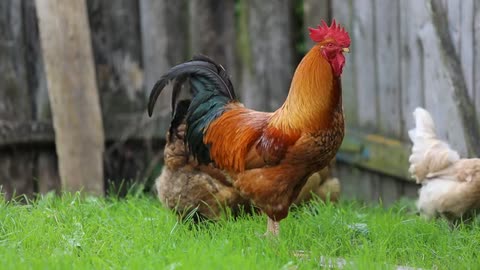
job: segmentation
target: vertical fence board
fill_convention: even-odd
[[[358,124],[363,127],[375,130],[377,126],[378,112],[376,81],[376,74],[375,57],[376,51],[374,22],[374,4],[373,0],[355,0],[353,3],[353,10],[357,11],[353,18],[352,43],[355,43],[355,49],[358,53],[352,51],[354,68],[356,90],[358,95]]]
[[[52,120],[45,72],[40,45],[38,26],[38,19],[36,13],[35,1],[24,1],[24,16],[25,42],[27,49],[25,57],[28,74],[28,88],[33,98],[32,107],[33,107],[34,119],[38,121],[51,123]],[[58,165],[54,144],[43,147],[36,148],[36,163],[34,176],[37,180],[37,192],[44,193],[54,190],[59,190],[60,186],[60,178],[58,172]]]
[[[424,72],[426,104],[426,109],[431,113],[436,125],[438,134],[441,138],[450,142],[452,146],[464,156],[468,155],[458,110],[453,101],[452,90],[452,85],[449,76],[442,60],[443,58],[438,37],[431,19],[422,28],[419,34],[424,49]]]
[[[87,0],[90,26],[92,30],[92,42],[95,59],[98,86],[101,99],[102,110],[106,125],[111,116],[133,112],[143,111],[145,106],[145,100],[143,90],[143,72],[141,66],[141,50],[138,2],[127,0],[110,1],[92,0]]]
[[[335,172],[339,179],[341,183],[342,187],[342,198],[347,199],[354,199],[366,202],[371,202],[373,201],[378,202],[379,191],[378,190],[380,178],[377,174],[367,171],[362,170],[340,162],[335,166]]]
[[[399,199],[400,198],[404,196],[403,189],[403,183],[398,179],[386,176],[380,176],[379,181],[379,198],[384,206],[389,206]]]
[[[25,148],[11,147],[6,149],[1,149],[0,160],[0,192],[5,194],[7,199],[13,198],[17,198],[22,195],[31,196],[34,191],[33,179],[34,159],[34,152]]]
[[[51,122],[51,112],[48,97],[48,92],[44,66],[40,44],[38,24],[38,20],[36,12],[35,1],[24,1],[24,17],[25,41],[26,51],[25,58],[27,66],[28,87],[31,94],[34,98],[32,104],[34,116],[36,120]]]
[[[25,52],[24,29],[22,10],[22,1],[9,0],[0,2],[0,25],[2,32],[0,38],[0,121],[11,121],[18,122],[32,120],[31,98],[28,90],[27,79],[27,70],[25,62]],[[12,146],[7,149],[0,149],[0,186],[4,186],[2,192],[6,192],[8,198],[14,194],[25,194],[29,195],[33,193],[33,169],[34,157],[30,151]]]
[[[357,126],[358,109],[357,102],[358,96],[354,78],[356,75],[355,64],[354,62],[355,58],[353,54],[357,54],[357,42],[353,41],[350,48],[352,53],[345,55],[346,59],[346,64],[343,71],[342,78],[343,101],[346,120],[348,126]],[[334,18],[343,25],[349,34],[352,35],[353,31],[353,5],[352,0],[340,0],[331,2],[332,18]]]
[[[477,109],[477,114],[480,118],[480,2],[475,0],[474,5],[474,27],[473,31],[474,41],[474,61],[473,65],[474,83],[475,100],[474,104]]]
[[[147,0],[140,0],[140,10],[141,32],[143,56],[144,73],[145,79],[144,83],[145,95],[148,96],[153,86],[163,73],[167,71],[170,67],[187,59],[188,49],[187,13],[188,7],[186,1],[180,0],[181,1],[169,0],[165,1]],[[160,116],[169,117],[170,111],[170,91],[164,91],[165,93],[158,99],[155,114]],[[166,130],[164,126],[161,134],[165,134]]]
[[[466,2],[462,0],[449,0],[444,4],[446,4],[447,12],[447,18],[449,22],[449,29],[452,39],[456,51],[459,52],[461,40],[461,22],[462,18],[461,9],[462,2]]]
[[[145,97],[148,97],[153,86],[160,76],[174,65],[187,60],[189,53],[188,6],[188,1],[184,0],[167,0],[163,1],[151,0],[140,0],[140,23],[141,33],[142,55],[144,70],[144,91]],[[166,86],[168,87],[157,100],[153,119],[149,119],[154,123],[146,128],[147,132],[153,137],[163,137],[166,133],[167,128],[170,122],[171,109],[170,105],[171,91],[171,86]],[[154,170],[158,161],[162,159],[163,155],[163,151],[149,151],[146,156],[147,163],[144,176],[149,176]],[[146,140],[147,144],[153,145],[150,140]]]
[[[376,46],[375,57],[377,69],[377,79],[379,110],[378,122],[379,130],[385,135],[400,138],[402,130],[402,119],[400,101],[401,101],[402,81],[400,80],[401,72],[400,66],[399,31],[399,1],[389,1],[375,0],[375,18]]]
[[[409,182],[405,183],[404,181],[402,188],[402,197],[411,198],[417,198],[420,185],[414,184],[416,183]]]
[[[91,44],[86,3],[85,1],[76,1],[67,4],[61,1],[46,0],[37,0],[36,4],[39,21],[40,37],[49,94],[49,98],[52,110],[57,153],[59,158],[59,171],[62,183],[62,189],[69,191],[82,191],[98,195],[104,194],[103,172],[104,132],[98,91],[96,83],[95,69]]]
[[[461,2],[458,8],[460,11],[461,20],[459,28],[460,28],[460,43],[459,50],[456,51],[459,55],[462,63],[462,68],[464,75],[465,80],[468,90],[470,98],[474,98],[473,80],[474,56],[475,43],[474,42],[474,0],[465,0]]]
[[[426,48],[423,47],[418,34],[421,28],[425,23],[427,19],[427,14],[425,2],[413,0],[407,0],[405,1],[399,1],[400,17],[400,38],[401,58],[400,63],[402,87],[402,117],[404,124],[403,139],[408,140],[407,131],[414,127],[415,123],[412,113],[416,107],[420,106],[425,107],[425,90],[423,53]]]
[[[248,32],[242,34],[247,36],[247,42],[244,42],[240,50],[249,52],[243,52],[242,55],[249,55],[251,59],[246,59],[242,64],[242,80],[241,87],[243,100],[248,107],[261,110],[270,110],[277,109],[284,101],[287,95],[294,69],[293,66],[293,47],[291,27],[292,0],[282,0],[278,2],[274,2],[255,0],[248,1],[242,0],[242,4],[247,6],[242,8],[242,12],[247,12],[246,16],[248,27],[241,29]]]
[[[218,1],[214,0],[206,0],[204,1],[191,1],[190,6],[190,29],[192,53],[195,54],[201,53],[210,56],[218,63],[225,67],[232,78],[232,83],[236,86],[237,79],[235,52],[236,37],[235,24],[235,0]]]
[[[54,191],[59,192],[61,183],[60,178],[58,171],[58,161],[56,153],[49,148],[45,149],[39,149],[38,152],[36,164],[36,171],[35,175],[38,180],[37,192],[44,194],[48,192]]]
[[[144,113],[146,104],[143,86],[142,47],[140,29],[139,5],[138,1],[123,0],[113,1],[88,0],[88,10],[96,68],[97,80],[101,101],[105,130],[118,130],[118,119],[132,115],[140,115]],[[118,188],[126,189],[130,181],[138,180],[141,171],[145,170],[145,150],[125,142],[135,134],[141,121],[138,121],[139,117],[132,117],[128,120],[120,123],[131,128],[125,129],[124,134],[119,134],[118,140],[113,143],[108,142],[104,157],[105,177],[109,185],[115,185],[115,192],[121,193]]]

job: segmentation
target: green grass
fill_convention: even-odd
[[[315,203],[293,210],[287,219],[283,221],[280,240],[258,237],[265,231],[266,221],[264,216],[247,216],[234,220],[227,217],[216,223],[208,222],[195,225],[191,222],[179,223],[174,215],[163,208],[156,199],[146,196],[131,196],[125,199],[113,199],[81,198],[75,195],[67,194],[60,197],[47,196],[27,204],[7,203],[0,198],[0,268],[7,269],[226,269],[318,269],[321,256],[330,258],[341,257],[352,263],[345,269],[391,269],[393,265],[405,265],[414,267],[446,269],[467,269],[480,265],[480,260],[477,255],[480,244],[480,231],[477,222],[451,230],[447,223],[441,221],[427,222],[408,212],[408,208],[398,205],[388,209],[372,206],[368,207],[354,202],[344,202],[336,206]],[[300,250],[305,256],[297,256]]]

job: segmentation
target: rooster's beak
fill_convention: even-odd
[[[349,48],[343,48],[342,51],[346,53],[349,53],[350,52]]]

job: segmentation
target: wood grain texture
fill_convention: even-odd
[[[353,29],[351,30],[352,44],[355,43],[355,49],[356,53],[352,52],[355,75],[355,84],[358,97],[358,125],[373,131],[378,130],[378,120],[379,116],[377,83],[377,68],[375,59],[377,51],[375,42],[376,38],[375,25],[375,6],[373,0],[359,0],[353,1],[353,10],[355,10],[353,25]]]
[[[97,87],[96,82],[95,70],[91,45],[86,4],[85,1],[76,1],[67,3],[62,1],[38,0],[36,4],[39,21],[40,37],[49,93],[50,104],[52,109],[57,153],[59,158],[59,170],[62,183],[62,189],[69,191],[78,191],[82,190],[87,193],[100,195],[104,193],[103,168],[104,133]]]
[[[173,66],[188,59],[189,40],[187,19],[188,11],[187,1],[182,0],[178,1],[172,0],[163,1],[149,0],[140,0],[140,17],[141,37],[144,72],[144,85],[145,97],[148,97],[153,86],[163,73]],[[170,102],[171,91],[168,88],[164,93],[157,101],[154,115],[164,116],[156,120],[157,123],[164,122],[159,126],[152,126],[151,132],[152,134],[158,130],[162,135],[166,133],[171,111]]]
[[[58,162],[55,150],[54,141],[54,136],[52,124],[52,119],[45,72],[40,43],[38,24],[38,20],[36,12],[35,1],[24,1],[23,14],[26,52],[25,57],[27,72],[28,84],[28,88],[34,101],[31,104],[35,121],[33,125],[25,124],[29,122],[17,123],[23,126],[24,130],[18,130],[10,135],[3,133],[3,139],[0,139],[0,144],[8,142],[7,136],[12,140],[9,144],[17,144],[20,138],[24,144],[36,144],[39,140],[43,140],[43,146],[36,148],[36,156],[34,177],[37,183],[35,192],[46,193],[50,191],[60,191],[60,178],[58,170]]]
[[[343,162],[366,169],[403,179],[406,181],[412,181],[408,172],[408,158],[410,154],[411,145],[398,140],[394,140],[377,134],[366,133],[358,130],[349,129],[337,155],[337,159]]]
[[[375,0],[375,19],[376,47],[375,58],[377,69],[377,88],[379,108],[378,115],[378,127],[382,134],[396,138],[401,136],[403,125],[401,109],[401,99],[403,84],[401,80],[400,58],[399,35],[400,22],[399,19],[399,1],[389,1]]]
[[[214,0],[206,0],[204,1],[191,1],[189,7],[189,14],[190,16],[189,25],[191,41],[191,50],[193,55],[198,54],[202,54],[207,55],[223,66],[232,78],[232,83],[237,86],[236,55],[235,57],[236,43],[235,16],[235,0],[229,0],[220,1]]]
[[[428,14],[425,3],[414,0],[407,0],[405,1],[399,1],[400,19],[400,37],[399,41],[400,51],[400,61],[402,93],[401,98],[401,115],[404,126],[401,138],[408,141],[408,130],[414,127],[415,123],[412,113],[416,107],[425,107],[425,94],[424,61],[423,55],[425,49],[419,37],[419,33],[428,19]]]
[[[425,107],[431,114],[435,122],[438,136],[441,138],[450,142],[453,148],[460,152],[463,156],[467,154],[467,150],[463,136],[462,128],[460,124],[458,111],[452,99],[451,84],[445,78],[448,76],[444,67],[440,61],[442,56],[440,51],[438,37],[436,36],[435,29],[430,19],[421,30],[419,34],[422,43],[422,47],[425,48],[423,58],[424,63],[425,97]]]
[[[246,59],[241,63],[242,67],[242,80],[240,88],[242,92],[242,99],[247,107],[259,110],[266,110],[270,111],[278,108],[284,101],[287,95],[294,70],[293,61],[293,46],[291,28],[292,4],[292,0],[282,0],[278,2],[272,2],[256,0],[242,0],[244,7],[241,12],[244,12],[247,19],[247,27],[243,30],[247,40],[243,45],[242,51],[249,51],[242,54],[249,55],[251,59]]]
[[[35,174],[37,178],[37,183],[38,193],[43,194],[54,191],[55,192],[59,192],[61,188],[61,182],[58,170],[58,159],[56,153],[49,148],[41,149],[37,157],[36,164],[36,170]]]
[[[352,42],[350,47],[351,53],[345,55],[346,59],[346,64],[343,71],[342,78],[343,102],[346,121],[348,126],[358,126],[358,99],[357,86],[355,80],[355,55],[357,52],[357,42]],[[354,26],[353,23],[354,21],[353,0],[341,0],[339,1],[333,1],[331,4],[332,13],[335,14],[334,18],[344,26],[347,32],[352,35]]]
[[[455,51],[451,36],[447,30],[447,22],[444,20],[446,12],[445,8],[440,1],[432,0],[430,2],[432,13],[432,19],[434,27],[438,36],[439,46],[439,50],[441,54],[442,66],[444,68],[450,88],[450,97],[452,97],[458,114],[460,129],[456,135],[458,136],[463,135],[463,139],[466,147],[466,152],[470,157],[475,156],[480,156],[480,144],[478,140],[480,136],[480,127],[473,103],[469,96],[464,74],[461,72],[462,68],[460,57]]]
[[[458,1],[462,3],[460,3],[457,9],[460,10],[460,20],[459,24],[460,34],[460,44],[457,50],[457,54],[459,54],[460,59],[465,81],[468,91],[469,96],[471,99],[475,98],[475,94],[473,82],[474,78],[474,72],[473,74],[474,64],[474,55],[475,51],[474,34],[475,36],[474,27],[474,0],[466,0],[464,1]],[[480,46],[477,42],[477,47]]]
[[[475,96],[474,103],[477,110],[477,116],[480,116],[480,58],[480,2],[475,0],[474,5],[474,32],[473,30],[474,41],[473,72],[474,76],[473,80]]]
[[[113,1],[87,0],[89,24],[91,31],[91,35],[97,81],[100,97],[102,113],[106,120],[113,115],[126,114],[126,113],[144,111],[145,105],[145,97],[143,89],[143,82],[142,54],[140,38],[140,32],[139,5],[137,1],[123,0]]]
[[[25,52],[24,23],[22,14],[23,8],[22,1],[9,0],[0,2],[0,71],[0,122],[17,120],[24,121],[31,120],[33,114],[31,104],[32,100],[29,91],[27,83],[27,68],[24,56]],[[34,157],[32,152],[24,148],[18,148],[14,146],[7,147],[0,150],[0,189],[5,192],[8,199],[14,194],[22,194],[31,195],[33,192],[33,175]]]

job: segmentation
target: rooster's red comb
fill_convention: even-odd
[[[326,22],[322,20],[320,25],[318,25],[318,28],[309,28],[310,34],[310,38],[315,42],[321,42],[327,38],[331,38],[335,40],[341,47],[348,48],[350,45],[350,38],[348,34],[345,30],[340,24],[336,24],[335,18],[334,20],[333,18],[331,26],[328,26]]]

